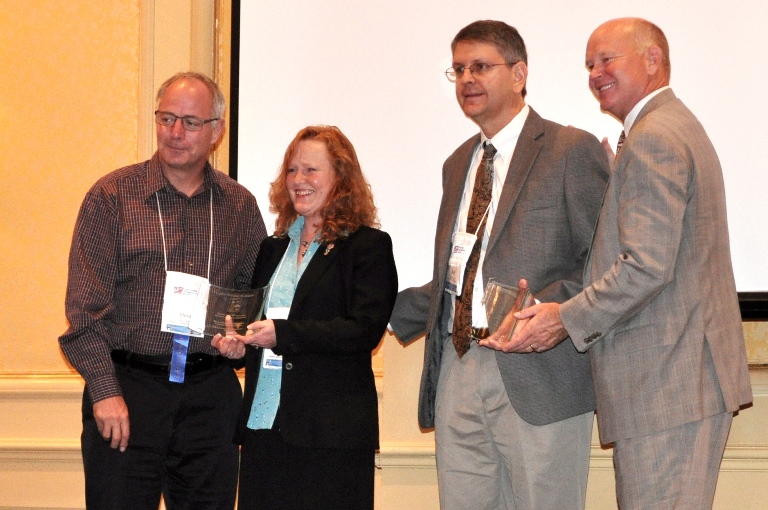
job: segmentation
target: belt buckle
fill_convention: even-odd
[[[471,327],[470,330],[470,340],[477,341],[482,340],[490,336],[489,328],[485,327],[481,328]]]

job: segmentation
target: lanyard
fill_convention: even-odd
[[[476,238],[477,237],[481,226],[485,226],[483,222],[486,217],[488,214],[491,207],[492,202],[489,202],[489,203],[482,217],[474,234]]]
[[[173,338],[170,369],[169,381],[176,383],[183,383],[185,379],[186,365],[189,346],[189,334],[174,333]],[[208,256],[207,281],[210,281],[211,256],[212,252],[213,236],[213,192],[211,187],[210,192],[210,232]],[[161,231],[161,235],[163,244],[164,264],[166,274],[168,272],[167,249],[164,232],[164,226],[158,194],[155,191],[155,196],[158,208],[158,213]],[[166,278],[166,286],[168,285],[167,276]]]
[[[212,187],[210,190],[210,234],[208,256],[207,278],[210,282],[211,255],[212,253],[213,235],[213,200]],[[168,269],[167,252],[166,243],[164,235],[164,226],[158,194],[155,191],[155,195],[157,203],[163,247],[165,270],[167,273]]]
[[[280,261],[269,282],[265,298],[265,309],[269,309],[269,303],[271,299],[271,295],[274,284],[278,277],[282,267],[291,250],[289,246],[284,253]],[[297,272],[294,278],[293,285],[293,290],[295,291],[298,284],[299,276],[299,267],[297,264]],[[289,243],[299,246],[299,242],[294,239],[290,239]]]
[[[264,302],[265,304],[264,308],[266,313],[269,308],[269,304],[271,297],[272,289],[275,281],[278,277],[280,271],[282,267],[284,261],[287,255],[290,250],[286,249],[281,259],[279,264],[273,274],[268,285]],[[294,291],[296,285],[294,283]],[[289,241],[293,243],[293,240]]]

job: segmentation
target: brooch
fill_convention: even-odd
[[[327,256],[330,251],[334,248],[334,244],[332,243],[330,244],[328,244],[325,250],[324,255],[325,256]]]

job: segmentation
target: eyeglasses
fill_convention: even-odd
[[[218,120],[220,118],[214,118],[205,120],[194,116],[178,116],[172,113],[157,110],[159,111],[154,111],[156,123],[166,127],[170,127],[174,125],[177,119],[181,120],[183,128],[187,131],[198,131],[202,129],[205,124]]]
[[[512,66],[519,62],[507,63],[503,63],[491,64],[480,62],[475,63],[467,67],[460,65],[449,68],[444,72],[449,81],[453,83],[457,81],[457,79],[462,76],[467,68],[472,76],[479,76],[481,77],[486,75],[490,72],[492,67],[496,66],[507,65]]]

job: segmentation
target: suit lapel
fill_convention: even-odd
[[[291,307],[291,311],[298,309],[297,307],[309,293],[317,281],[329,267],[341,251],[343,245],[348,239],[340,239],[329,244],[324,243],[320,245],[307,266],[298,283],[293,299]]]
[[[441,209],[438,217],[447,220],[438,222],[438,230],[436,238],[438,245],[437,268],[439,272],[438,280],[442,288],[447,272],[452,242],[452,235],[459,212],[473,153],[480,140],[479,134],[463,144],[455,153],[450,164],[446,165],[443,185],[444,189]]]
[[[283,238],[268,238],[262,246],[261,250],[265,252],[265,256],[260,260],[255,269],[252,283],[252,287],[256,288],[268,285],[273,273],[279,264],[290,242],[289,237]]]
[[[531,108],[516,145],[513,154],[498,204],[486,253],[491,253],[506,223],[517,200],[521,190],[543,145],[542,137],[544,133],[544,123],[540,116]]]
[[[677,99],[672,89],[667,89],[654,97],[645,104],[636,117],[632,125],[623,146],[630,146],[634,137],[631,136],[635,129],[648,114],[669,102]],[[614,162],[614,168],[619,167],[618,162],[629,154],[630,150],[622,150]]]
[[[633,127],[645,116],[652,111],[664,104],[677,98],[672,90],[673,89],[668,89],[654,96],[641,110],[633,123]]]

